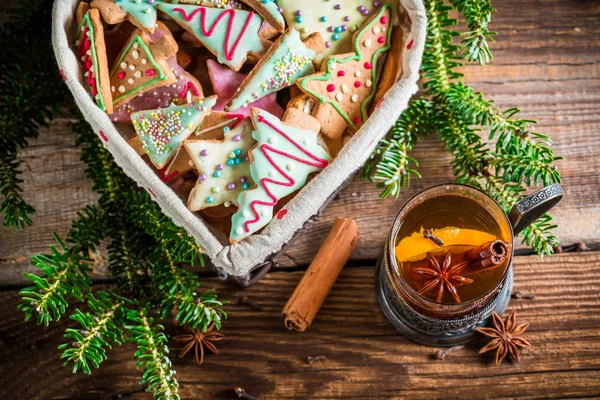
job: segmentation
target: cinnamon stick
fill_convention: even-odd
[[[472,270],[479,270],[494,267],[500,265],[504,260],[508,254],[508,245],[500,239],[488,242],[455,256],[455,259],[459,260],[462,256],[467,264],[467,269]]]
[[[312,322],[342,269],[357,244],[359,237],[358,228],[354,220],[346,218],[336,218],[330,232],[290,298],[283,309],[283,314],[285,318],[285,326],[290,330],[305,331]]]

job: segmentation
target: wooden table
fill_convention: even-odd
[[[526,335],[534,345],[519,364],[493,365],[492,358],[477,355],[477,342],[441,361],[432,359],[435,349],[412,343],[395,332],[382,315],[373,297],[373,265],[395,212],[411,194],[430,185],[450,180],[449,159],[440,143],[432,139],[419,143],[415,152],[424,176],[398,199],[378,200],[379,189],[357,178],[336,198],[310,232],[299,239],[263,280],[245,291],[207,276],[205,285],[218,287],[221,297],[231,301],[223,331],[228,337],[219,344],[221,356],[208,355],[200,368],[192,358],[180,359],[172,355],[182,398],[235,398],[233,389],[238,386],[261,399],[314,398],[571,398],[600,397],[600,147],[600,3],[594,0],[499,0],[494,2],[498,10],[491,28],[500,32],[494,47],[495,60],[489,67],[466,66],[467,81],[497,101],[501,107],[522,106],[524,117],[539,119],[539,130],[551,135],[557,153],[566,157],[559,164],[567,196],[553,214],[560,227],[556,232],[566,252],[542,260],[521,248],[515,262],[515,290],[532,292],[534,300],[512,300],[510,307],[518,310],[519,318],[532,323]],[[68,120],[57,120],[22,155],[26,197],[37,209],[34,226],[22,232],[1,231],[0,250],[0,398],[115,398],[128,393],[134,398],[150,398],[137,383],[140,375],[131,358],[133,347],[130,343],[109,352],[109,359],[92,376],[76,375],[61,367],[57,347],[70,320],[66,319],[45,329],[23,321],[23,314],[15,309],[18,302],[17,289],[25,283],[21,272],[35,270],[28,265],[31,255],[47,250],[53,230],[64,235],[71,219],[82,206],[96,200],[86,179]],[[285,330],[280,311],[327,233],[335,215],[356,218],[362,234],[359,247],[341,275],[312,326],[304,334]],[[263,308],[263,312],[234,304],[239,296],[248,296]],[[583,243],[591,250],[574,253],[575,243]],[[102,265],[96,268],[95,280],[101,281],[105,272]],[[308,357],[325,356],[324,360],[308,363]],[[172,326],[167,326],[168,334],[179,332]]]

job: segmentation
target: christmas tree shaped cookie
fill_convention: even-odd
[[[166,108],[136,112],[131,114],[131,119],[138,137],[129,143],[135,148],[141,148],[144,153],[148,155],[154,166],[159,169],[163,168],[181,145],[195,130],[202,122],[216,102],[216,95],[179,106],[173,104]]]
[[[140,30],[135,30],[118,57],[110,73],[111,92],[113,99],[113,107],[118,107],[126,103],[134,97],[139,94],[157,87],[175,83],[177,79],[165,60],[174,56],[178,49],[177,44],[171,35],[165,35],[153,44],[149,36]]]
[[[247,75],[237,72],[235,72],[213,60],[208,59],[207,66],[210,79],[214,91],[218,96],[218,100],[214,110],[223,111],[230,100],[241,86]],[[252,103],[251,106],[263,109],[279,117],[283,116],[284,111],[276,100],[276,92],[265,96]],[[240,114],[244,116],[249,116],[250,112],[250,108],[246,107],[235,111],[236,114]]]
[[[188,199],[188,210],[193,211],[198,211],[205,208],[217,206],[222,204],[228,207],[232,204],[237,205],[238,195],[253,185],[250,175],[248,156],[248,150],[257,143],[252,137],[252,124],[249,118],[245,118],[232,128],[224,127],[224,140],[188,140],[184,142],[184,147],[198,171],[199,177],[197,182]]]
[[[329,104],[342,116],[346,124],[357,130],[366,120],[368,107],[376,91],[376,76],[377,64],[380,58],[389,48],[391,29],[391,6],[383,5],[377,14],[373,15],[354,36],[355,52],[328,58],[322,68],[323,72],[302,78],[298,82],[299,87],[306,93],[311,95],[323,104]],[[325,127],[324,132],[336,132],[333,136],[341,135],[346,125],[334,119],[321,120],[322,124],[335,123],[336,127]]]
[[[391,4],[395,15],[398,5],[398,0],[337,0],[333,1],[321,0],[304,0],[300,2],[296,0],[276,0],[283,11],[283,15],[288,25],[298,30],[303,38],[314,32],[319,32],[324,38],[327,48],[314,59],[319,65],[329,56],[353,51],[352,34],[361,27],[372,14],[377,13],[379,8],[385,3]]]
[[[104,19],[107,23],[113,25],[128,20],[133,24],[143,30],[149,33],[155,32],[154,31],[157,20],[157,15],[156,6],[162,0],[94,0],[91,4],[93,8],[99,9]]]
[[[324,43],[319,33],[311,35],[303,42],[295,29],[290,28],[278,38],[267,52],[254,67],[241,84],[230,101],[226,109],[228,111],[234,111],[242,107],[246,107],[253,102],[279,90],[293,85],[297,79],[315,72],[312,62],[316,54],[324,49]]]
[[[98,11],[94,9],[89,9],[88,3],[80,3],[77,9],[78,37],[76,44],[77,48],[77,54],[83,66],[84,78],[87,82],[91,90],[94,99],[99,108],[109,114],[113,112],[108,66],[105,48],[103,25]]]
[[[187,99],[188,96],[195,97],[203,97],[203,92],[202,87],[198,80],[186,71],[178,62],[178,56],[173,56],[166,60],[167,65],[174,75],[176,79],[175,83],[158,87],[151,91],[147,91],[133,98],[125,104],[115,109],[110,118],[117,123],[131,123],[130,114],[137,111],[167,107],[172,103],[178,104],[183,99]],[[153,34],[149,35],[152,42],[156,42],[164,36],[171,35],[169,30],[163,23],[159,21]]]
[[[317,120],[294,108],[286,110],[283,121],[260,109],[252,108],[251,115],[254,128],[253,136],[257,143],[250,153],[250,173],[257,187],[240,193],[238,200],[239,209],[232,217],[232,228],[229,242],[234,243],[254,233],[270,222],[273,216],[273,209],[279,200],[304,186],[309,174],[325,168],[332,159],[319,143],[318,136],[320,125]]]
[[[258,33],[263,19],[255,12],[236,9],[221,9],[190,5],[161,3],[157,7],[194,36],[210,51],[215,55],[220,63],[228,66],[237,72],[245,62],[249,53],[254,53],[259,57],[265,50]]]

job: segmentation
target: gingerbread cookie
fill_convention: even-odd
[[[321,36],[317,33],[308,37],[304,41],[300,40],[299,33],[293,28],[289,28],[271,47],[240,85],[225,109],[229,111],[234,111],[242,107],[246,107],[265,96],[295,84],[297,79],[315,72],[312,61],[316,55],[325,48]]]
[[[319,65],[329,56],[353,51],[353,45],[352,34],[361,27],[370,15],[377,13],[382,4],[388,3],[392,5],[394,12],[398,9],[398,0],[305,0],[301,2],[294,0],[278,0],[279,7],[283,8],[283,15],[288,25],[293,27],[300,32],[302,39],[314,32],[319,32],[326,42],[327,48],[314,59]]]
[[[115,109],[111,119],[117,123],[131,123],[130,116],[132,112],[168,107],[172,103],[178,104],[181,99],[186,99],[188,96],[193,97],[203,97],[203,92],[202,87],[198,80],[190,74],[181,66],[179,60],[183,57],[178,54],[183,52],[179,50],[176,56],[173,56],[166,60],[166,64],[176,80],[173,84],[160,86],[150,91],[145,91],[134,97],[125,104]],[[158,21],[157,27],[153,34],[148,35],[153,43],[158,41],[165,36],[171,36],[166,26]]]
[[[255,130],[252,136],[259,142],[250,152],[250,173],[257,187],[241,193],[238,200],[240,209],[232,216],[231,243],[239,241],[264,227],[273,218],[273,209],[279,200],[303,187],[309,174],[325,168],[331,160],[327,152],[319,145],[318,136],[320,125],[317,120],[296,109],[287,109],[283,121],[262,110],[252,107],[251,116]]]
[[[261,17],[255,12],[236,9],[221,9],[190,5],[160,3],[157,7],[185,29],[192,34],[210,51],[216,56],[219,62],[228,66],[237,72],[246,61],[249,53],[264,54],[265,46],[258,34],[262,21]]]
[[[252,9],[259,13],[269,24],[271,26],[278,32],[283,32],[285,29],[285,21],[282,14],[284,10],[276,4],[276,0],[241,0],[245,3]]]
[[[208,60],[207,63],[208,70],[214,92],[218,95],[219,99],[214,109],[216,111],[223,111],[226,105],[235,94],[237,90],[245,79],[246,75],[232,71],[228,68],[223,66],[212,60]],[[284,110],[276,103],[276,93],[272,93],[259,99],[251,104],[251,106],[263,109],[279,117],[283,116]],[[235,111],[236,114],[241,114],[248,117],[250,113],[250,108],[246,107]]]
[[[196,130],[194,137],[204,140],[224,140],[224,132],[235,128],[245,117],[239,114],[233,114],[222,112],[215,112],[213,106],[213,111],[206,115],[201,124]],[[183,147],[180,147],[165,167],[160,172],[161,179],[164,181],[170,181],[183,174],[185,174],[189,171],[196,170],[195,166],[188,153]]]
[[[76,45],[77,49],[77,55],[82,64],[83,69],[84,79],[88,84],[91,90],[92,95],[99,108],[109,114],[113,112],[111,91],[110,90],[110,82],[104,37],[104,31],[98,10],[90,9],[86,3],[80,3],[77,9],[77,19],[78,29]]]
[[[117,59],[110,74],[111,91],[113,98],[113,107],[118,107],[126,103],[139,94],[158,87],[175,83],[177,79],[165,60],[175,55],[178,49],[177,43],[170,34],[163,36],[153,44],[147,33],[137,29],[132,34]]]
[[[246,118],[233,129],[224,128],[224,140],[188,140],[184,142],[184,146],[199,173],[197,182],[188,199],[188,210],[197,211],[210,207],[222,205],[229,208],[232,204],[237,205],[238,195],[253,186],[249,171],[248,150],[257,143],[252,137],[252,122]]]
[[[155,32],[154,31],[157,20],[157,16],[156,5],[162,0],[94,0],[91,4],[92,7],[97,9],[101,12],[102,16],[107,23],[113,25],[125,21],[126,19],[139,28],[149,33]]]
[[[221,140],[224,138],[224,133],[223,128],[227,126],[231,129],[235,128],[246,116],[242,114],[234,113],[230,113],[219,111],[214,111],[214,107],[213,110],[204,120],[200,128],[195,133],[196,137],[206,140],[216,139]]]
[[[373,15],[354,36],[355,52],[343,55],[333,56],[327,59],[323,66],[324,72],[302,78],[298,82],[299,87],[322,103],[330,105],[344,120],[343,124],[339,119],[330,118],[333,114],[330,107],[325,107],[325,118],[319,118],[323,125],[328,127],[323,132],[336,132],[329,138],[336,139],[341,135],[347,124],[354,130],[358,130],[368,117],[367,111],[376,89],[376,73],[379,59],[389,48],[392,28],[391,21],[392,14],[390,5],[385,5],[380,8],[379,12]]]
[[[210,97],[179,106],[173,104],[167,108],[136,112],[131,114],[131,119],[137,135],[138,140],[142,142],[141,147],[148,156],[155,167],[159,169],[163,168],[181,145],[194,131],[201,123],[203,119],[209,112],[216,102],[216,96]]]

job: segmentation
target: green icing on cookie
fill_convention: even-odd
[[[352,36],[372,14],[378,12],[378,6],[388,3],[392,5],[394,17],[398,8],[398,0],[301,0],[277,0],[278,5],[283,9],[283,15],[288,25],[299,31],[303,39],[312,33],[319,32],[325,41],[327,48],[315,57],[315,61],[320,65],[328,56],[351,52],[353,47],[352,42]]]
[[[78,35],[79,39],[77,44],[78,48],[78,56],[84,67],[84,77],[92,89],[92,94],[97,104],[102,111],[106,111],[106,106],[102,94],[99,73],[98,55],[97,55],[95,43],[95,34],[92,22],[88,11],[86,13],[78,29]]]
[[[136,20],[145,28],[152,28],[156,25],[157,17],[156,5],[161,1],[159,0],[114,0],[115,4],[119,6],[124,11]]]
[[[212,52],[217,56],[219,63],[228,65],[237,71],[246,60],[248,52],[261,52],[263,48],[258,33],[263,19],[256,13],[237,9],[220,9],[192,5],[172,4],[161,3],[158,7],[196,37]]]
[[[231,100],[228,110],[235,110],[241,107],[245,107],[249,104],[272,93],[294,84],[298,78],[311,74],[315,72],[312,65],[312,61],[316,53],[305,46],[296,30],[292,29],[285,36],[276,51],[261,65],[256,66],[254,71],[248,76],[252,79],[244,81],[244,82],[239,90]]]
[[[380,55],[389,49],[392,28],[391,19],[391,9],[390,5],[383,5],[376,17],[363,27],[356,37],[355,44],[355,55],[342,58],[330,57],[327,61],[325,74],[318,74],[305,77],[299,81],[299,85],[302,89],[316,98],[322,103],[330,103],[352,128],[357,129],[365,122],[368,117],[367,109],[376,91],[376,80],[377,62]],[[372,39],[364,39],[367,32]],[[351,81],[347,77],[352,77]]]
[[[151,52],[143,40],[140,35],[136,35],[128,44],[115,64],[110,74],[111,84],[111,90],[113,93],[113,105],[122,99],[144,90],[149,86],[159,81],[165,80],[168,78],[160,65],[155,60]],[[147,60],[143,67],[144,71],[138,70],[135,73],[135,78],[127,78],[130,74],[126,68],[136,65],[131,61],[136,60],[141,57],[142,60]],[[132,79],[132,83],[127,86],[137,83],[137,85],[131,86],[131,90],[126,90],[126,85],[120,85],[120,79]],[[139,50],[142,50],[144,54],[140,55]],[[116,93],[121,93],[117,98]],[[146,64],[150,61],[150,65]],[[130,60],[130,63],[125,62]]]
[[[197,127],[202,121],[205,116],[216,103],[216,95],[211,97],[180,106],[172,104],[168,108],[135,112],[131,114],[131,119],[136,132],[142,143],[142,147],[154,165],[158,168],[162,168],[182,143]]]

